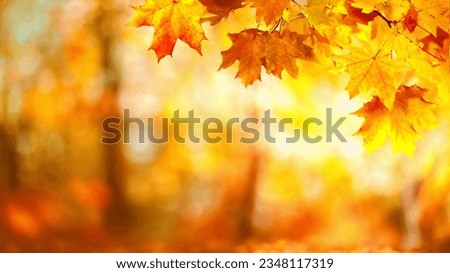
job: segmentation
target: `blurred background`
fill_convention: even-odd
[[[314,63],[300,63],[300,76],[295,80],[283,74],[283,80],[263,75],[262,80],[246,89],[235,76],[237,67],[218,71],[221,61],[220,52],[231,46],[227,35],[255,25],[251,10],[241,9],[217,26],[204,25],[208,41],[203,42],[203,57],[183,43],[178,42],[172,57],[165,58],[158,64],[154,52],[147,51],[153,32],[152,28],[135,29],[127,25],[134,13],[130,6],[141,4],[138,0],[121,1],[114,0],[0,0],[0,252],[258,252],[381,251],[450,251],[450,156],[448,113],[439,113],[440,126],[423,137],[418,143],[415,158],[393,153],[390,144],[369,155],[364,149],[362,138],[353,136],[364,120],[350,115],[362,106],[363,101],[350,100],[344,89],[348,78],[330,73]],[[348,117],[340,129],[349,142],[338,142],[309,144],[302,140],[294,144],[286,144],[282,132],[277,135],[277,143],[240,144],[237,140],[244,133],[234,130],[234,144],[180,144],[172,142],[164,144],[138,143],[138,127],[129,129],[131,144],[103,145],[101,123],[106,117],[121,116],[126,107],[134,117],[162,119],[171,116],[178,108],[184,117],[191,108],[199,118],[217,117],[224,121],[233,117],[259,117],[269,108],[277,118],[294,117],[297,129],[307,117],[324,118],[326,108],[333,108],[334,118]]]

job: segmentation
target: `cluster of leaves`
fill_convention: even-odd
[[[233,44],[229,49],[223,52],[221,68],[226,68],[239,61],[237,76],[247,86],[260,79],[262,68],[268,73],[281,78],[284,70],[293,78],[299,74],[298,61],[313,61],[330,65],[320,60],[329,60],[333,65],[327,68],[351,76],[347,88],[351,97],[361,95],[370,100],[356,114],[366,119],[358,134],[362,135],[369,151],[379,148],[388,138],[392,141],[394,149],[409,154],[414,154],[416,140],[422,131],[436,126],[435,106],[447,96],[449,85],[449,0],[436,0],[431,3],[425,0],[311,0],[305,1],[283,0],[230,0],[147,0],[143,5],[135,7],[135,16],[131,24],[137,27],[152,26],[155,30],[151,47],[156,53],[158,60],[172,54],[176,42],[179,38],[201,54],[201,42],[206,39],[202,26],[205,21],[215,25],[226,19],[230,13],[237,9],[245,8],[256,9],[255,28],[245,29],[238,33],[228,34]]]

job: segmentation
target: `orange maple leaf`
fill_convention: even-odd
[[[240,63],[238,72],[236,76],[240,78],[246,86],[251,85],[255,80],[260,80],[261,68],[263,65],[266,69],[267,73],[272,74],[280,78],[283,70],[285,70],[293,77],[298,76],[298,67],[296,63],[296,59],[311,60],[315,58],[312,48],[302,42],[309,36],[298,34],[287,29],[282,32],[277,31],[269,32],[256,29],[248,29],[236,34],[228,34],[233,43],[229,50],[222,52],[223,61],[220,68],[226,68],[230,66],[238,59]]]
[[[313,60],[314,58],[313,49],[302,42],[309,36],[305,35],[301,35],[295,32],[292,32],[286,29],[282,33],[278,31],[274,31],[268,35],[266,50],[266,65],[265,65],[267,72],[275,75],[280,78],[283,70],[286,69],[289,75],[294,78],[297,77],[299,69],[296,63],[296,59]]]
[[[260,80],[261,66],[265,64],[265,38],[266,32],[256,29],[248,29],[239,33],[233,34],[228,34],[229,38],[232,40],[233,44],[227,51],[222,52],[222,63],[219,69],[229,67],[237,60],[239,60],[239,69],[236,77],[240,77],[246,87],[251,84],[256,80]]]
[[[172,55],[173,50],[177,40],[180,39],[201,54],[201,42],[206,39],[201,23],[202,18],[207,14],[207,10],[199,1],[193,0],[147,0],[144,4],[137,7],[132,7],[135,11],[135,15],[130,24],[137,27],[146,26],[153,26],[155,31],[152,43],[150,49],[154,50],[159,61],[167,55]]]

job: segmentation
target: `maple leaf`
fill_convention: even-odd
[[[226,51],[222,52],[223,61],[220,68],[225,68],[230,66],[237,60],[239,60],[239,69],[237,75],[243,82],[247,86],[255,81],[260,79],[261,67],[264,66],[267,72],[281,78],[282,71],[285,70],[293,77],[297,76],[299,70],[296,61],[297,59],[310,60],[314,60],[315,57],[312,48],[302,43],[308,36],[292,32],[287,29],[282,32],[278,31],[268,32],[255,29],[248,29],[236,34],[228,34],[234,45]]]
[[[244,6],[242,0],[198,0],[205,6],[206,6],[208,12],[215,15],[215,16],[209,19],[210,20],[212,25],[219,23],[222,19],[227,17],[231,12]]]
[[[345,69],[351,76],[350,80],[346,88],[352,98],[361,93],[379,96],[384,104],[389,108],[391,108],[394,100],[397,87],[395,78],[398,72],[398,69],[390,69],[392,62],[391,54],[383,51],[372,51],[365,48],[360,48],[354,50],[347,55],[340,57],[340,62],[344,61],[347,64]]]
[[[369,37],[370,40],[357,46],[350,46],[350,53],[339,56],[337,60],[337,65],[344,71],[350,74],[350,80],[346,88],[352,98],[361,93],[379,97],[382,102],[388,109],[392,108],[397,90],[402,83],[401,74],[410,70],[404,62],[403,52],[407,50],[410,43],[408,39],[400,35],[396,36],[393,34],[395,30],[388,28],[378,20],[373,21],[372,34],[376,38]]]
[[[155,31],[152,43],[150,49],[154,50],[159,61],[167,55],[172,55],[173,50],[177,40],[180,39],[201,54],[201,42],[206,39],[201,23],[201,19],[207,14],[206,8],[199,2],[195,0],[147,0],[144,4],[137,7],[132,7],[135,11],[135,15],[130,24],[137,27],[146,26],[153,26]]]
[[[226,51],[222,52],[222,63],[219,69],[226,68],[232,65],[237,60],[239,60],[239,69],[236,77],[240,77],[245,86],[252,84],[255,80],[260,80],[261,66],[265,64],[265,46],[266,32],[256,29],[248,29],[239,33],[233,34],[227,34],[233,43],[231,47]]]
[[[291,77],[297,77],[299,69],[296,63],[296,59],[313,60],[314,56],[312,48],[304,44],[303,41],[308,37],[305,35],[299,35],[298,33],[292,32],[286,29],[281,33],[278,31],[272,32],[268,37],[266,49],[266,64],[265,66],[268,73],[272,73],[281,79],[281,72],[285,69]]]
[[[418,21],[418,13],[415,8],[413,4],[411,4],[410,8],[404,19],[403,24],[408,30],[408,31],[412,33],[415,29],[417,27]]]
[[[407,58],[407,61],[410,67],[413,69],[415,78],[417,79],[417,84],[423,88],[429,90],[424,98],[430,102],[437,103],[441,103],[447,99],[450,93],[449,84],[450,75],[449,62],[442,62],[438,65],[434,62],[430,62],[426,57],[430,56],[423,52],[420,48],[417,48],[411,52],[411,57]]]
[[[311,26],[313,26],[320,34],[324,34],[325,29],[334,27],[338,25],[337,19],[333,17],[333,9],[341,10],[340,8],[344,9],[343,4],[341,0],[330,0],[326,1],[318,0],[308,0],[307,5],[301,7],[301,11],[308,20]]]
[[[288,7],[290,0],[267,0],[263,1],[259,0],[246,0],[246,3],[250,4],[252,7],[256,8],[256,18],[258,21],[263,20],[268,24],[270,24],[276,21],[276,19],[281,18],[284,10]]]
[[[423,97],[427,91],[416,86],[409,87],[401,86],[396,94],[395,102],[391,111],[387,108],[378,97],[374,97],[371,101],[367,103],[359,110],[354,114],[366,119],[361,128],[355,135],[362,135],[366,147],[369,153],[380,147],[385,143],[387,139],[391,140],[394,151],[399,151],[412,156],[415,150],[415,143],[419,137],[425,130],[437,127],[437,120],[434,111],[436,105],[430,103],[423,99]]]
[[[437,29],[439,27],[444,30],[448,32],[450,23],[449,16],[449,0],[436,0],[432,2],[426,1],[415,1],[414,4],[419,14],[418,17],[418,23],[420,27],[421,27],[431,34],[436,35]]]
[[[302,12],[302,6],[294,4],[290,6],[286,14],[285,19],[288,23],[285,29],[296,33],[301,35],[307,37],[307,38],[303,43],[319,51],[328,56],[330,52],[330,45],[328,37],[322,35],[313,27],[307,19]],[[313,58],[320,57],[315,55]]]

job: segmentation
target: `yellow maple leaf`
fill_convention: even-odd
[[[194,0],[147,0],[144,4],[133,8],[136,12],[130,24],[137,27],[146,26],[153,26],[155,31],[152,43],[150,49],[154,50],[157,56],[158,61],[168,55],[172,55],[173,50],[177,40],[180,39],[201,54],[201,42],[206,39],[201,23],[201,19],[207,14],[206,8],[198,1]]]
[[[272,73],[281,79],[281,72],[285,69],[291,77],[297,77],[299,69],[296,63],[296,59],[313,60],[314,58],[313,49],[302,42],[308,37],[285,29],[282,33],[278,31],[274,31],[268,35],[266,50],[266,64],[265,66],[268,73]]]
[[[312,27],[319,31],[319,33],[323,35],[325,30],[332,28],[338,25],[338,21],[333,15],[334,13],[338,13],[343,10],[345,10],[344,5],[344,1],[338,0],[330,0],[326,1],[318,0],[308,0],[307,5],[301,6],[301,10],[302,14],[306,17]]]
[[[344,61],[346,63],[345,68],[351,77],[346,89],[352,98],[361,93],[380,97],[381,101],[389,108],[392,107],[398,86],[396,78],[398,77],[399,70],[397,68],[393,69],[391,54],[381,51],[370,51],[365,48],[353,50],[353,52],[344,56],[341,56],[340,61]]]
[[[257,21],[262,20],[268,24],[273,23],[277,19],[282,17],[284,10],[288,7],[290,0],[268,0],[264,1],[258,0],[246,0],[246,2],[256,9],[256,17]]]
[[[260,80],[261,66],[265,64],[265,48],[266,32],[255,29],[248,29],[239,33],[233,34],[227,34],[233,43],[233,45],[226,51],[222,52],[222,63],[219,69],[229,67],[237,60],[239,60],[239,69],[236,77],[240,77],[245,86],[252,84],[255,80]]]
[[[448,32],[449,31],[450,17],[449,19],[450,14],[449,10],[450,4],[448,0],[436,0],[431,3],[427,1],[414,1],[414,5],[418,13],[418,25],[424,29],[428,32],[436,36],[437,28],[438,27]]]
[[[407,59],[408,63],[414,71],[414,75],[416,78],[418,85],[430,91],[427,94],[424,98],[428,101],[436,103],[440,103],[445,102],[450,94],[450,66],[448,62],[442,62],[437,65],[431,63],[423,56],[427,54],[419,50],[413,51],[411,57]]]
[[[337,57],[337,66],[350,75],[350,80],[346,88],[352,98],[359,94],[366,94],[372,96],[377,96],[388,109],[392,108],[398,87],[403,83],[402,75],[411,69],[404,63],[404,53],[410,45],[410,41],[403,36],[396,34],[394,29],[389,28],[378,20],[372,22],[371,35],[376,37],[368,37],[366,41],[361,41],[360,44],[348,47],[350,52]]]
[[[390,138],[395,152],[399,151],[412,156],[415,150],[416,141],[425,130],[437,127],[437,119],[434,112],[436,105],[428,102],[423,98],[427,91],[416,86],[409,87],[401,86],[396,95],[395,101],[391,111],[384,105],[378,97],[374,97],[371,101],[367,103],[359,110],[355,114],[366,119],[357,134],[363,137],[368,153],[380,147]]]

